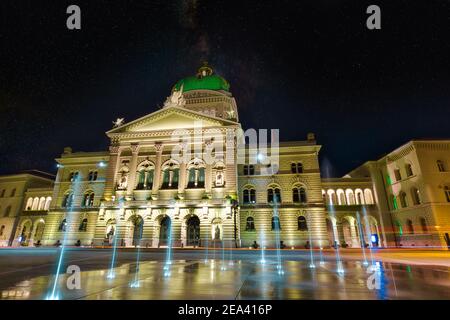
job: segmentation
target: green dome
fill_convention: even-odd
[[[194,90],[220,90],[229,91],[230,85],[225,79],[218,75],[213,74],[213,70],[205,63],[198,71],[197,76],[192,76],[184,78],[178,81],[174,86],[173,90],[179,91],[183,85],[183,92]]]

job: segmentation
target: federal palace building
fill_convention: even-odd
[[[282,247],[294,248],[339,246],[349,248],[365,246],[382,247],[450,247],[450,140],[412,140],[379,159],[368,161],[340,178],[322,178],[318,158],[321,147],[312,133],[304,133],[304,140],[279,142],[277,146],[277,165],[272,167],[260,158],[259,151],[250,146],[244,147],[244,159],[256,158],[256,161],[238,161],[237,132],[244,132],[239,121],[237,104],[231,92],[229,83],[205,63],[199,69],[196,75],[184,78],[175,84],[163,107],[130,123],[119,118],[106,134],[110,140],[109,151],[83,152],[66,147],[58,159],[56,176],[35,170],[0,176],[0,246],[53,246],[61,244],[84,246],[111,246],[115,240],[118,246],[165,247],[225,246],[250,247],[256,244],[272,248],[280,241]],[[209,132],[226,136],[222,149],[214,149],[217,141]],[[213,160],[202,157],[207,149],[214,154]],[[184,161],[172,155],[176,148]],[[181,139],[174,139],[174,132],[182,132]],[[273,150],[274,140],[270,144],[267,150]],[[272,151],[264,156],[271,160]]]

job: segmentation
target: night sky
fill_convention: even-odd
[[[450,138],[450,0],[402,1],[324,0],[280,1],[201,1],[108,1],[0,0],[0,173],[11,173],[29,169],[38,169],[55,173],[55,160],[67,145],[78,151],[106,151],[109,143],[104,133],[112,127],[112,121],[120,116],[130,121],[156,110],[161,106],[176,80],[194,74],[201,61],[206,60],[231,84],[231,91],[237,101],[241,123],[244,128],[280,128],[281,140],[305,140],[307,132],[315,132],[319,144],[323,145],[321,157],[323,173],[339,176],[366,161],[376,159],[413,138]],[[80,5],[82,13],[82,30],[70,32],[66,27],[66,7],[71,4]],[[382,14],[382,30],[369,31],[366,27],[366,7],[371,4],[380,5]]]

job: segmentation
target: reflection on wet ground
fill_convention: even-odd
[[[308,259],[283,260],[284,275],[277,274],[277,266],[273,257],[269,257],[266,264],[260,264],[257,255],[242,257],[231,262],[218,259],[203,260],[195,254],[191,254],[197,259],[175,259],[170,266],[170,276],[165,276],[165,262],[157,256],[153,260],[150,254],[140,262],[137,287],[130,287],[134,282],[136,274],[136,262],[132,262],[132,257],[117,264],[114,279],[107,279],[109,256],[97,255],[94,261],[80,259],[70,263],[81,265],[81,290],[68,290],[66,285],[69,274],[60,274],[58,281],[58,292],[61,299],[254,299],[450,299],[450,269],[445,267],[419,266],[411,266],[392,263],[378,262],[378,269],[371,272],[359,260],[343,261],[345,274],[336,273],[336,262],[330,259],[310,269]],[[27,272],[27,276],[14,278],[14,271],[0,272],[0,285],[1,299],[46,299],[54,278],[50,263],[46,266],[35,266],[39,271],[25,268],[21,273]],[[10,283],[11,279],[17,282]],[[234,255],[239,258],[239,254]]]

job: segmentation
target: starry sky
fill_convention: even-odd
[[[314,132],[322,148],[320,157],[323,175],[339,176],[368,160],[376,159],[411,139],[424,138],[450,138],[450,0],[419,1],[311,0],[294,1],[212,0],[105,1],[1,0],[0,8],[0,173],[12,173],[28,169],[38,169],[55,173],[55,160],[67,145],[78,151],[106,151],[109,143],[104,133],[112,127],[112,121],[120,116],[129,121],[157,110],[163,103],[175,82],[182,77],[193,75],[202,61],[207,60],[217,72],[230,82],[232,92],[237,101],[241,123],[244,128],[280,129],[280,140],[305,140],[307,132]],[[82,30],[70,31],[66,29],[66,8],[72,4],[80,5],[82,17]],[[366,9],[372,3],[381,7],[382,29],[373,31],[366,29]]]

